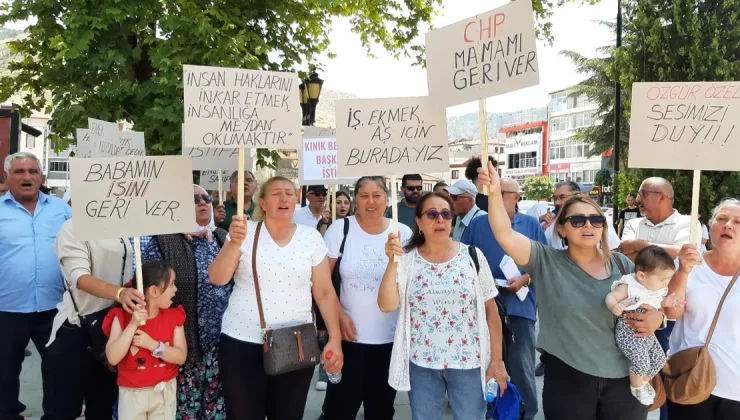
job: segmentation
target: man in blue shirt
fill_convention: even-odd
[[[19,419],[25,407],[19,400],[19,380],[26,347],[31,339],[42,359],[42,375],[44,394],[43,406],[46,410],[53,395],[49,390],[50,380],[50,366],[45,364],[47,350],[45,346],[49,339],[57,304],[63,299],[63,279],[54,249],[55,239],[62,224],[71,218],[71,208],[60,199],[40,192],[42,174],[38,158],[31,153],[17,153],[7,157],[4,162],[5,176],[9,191],[0,198],[0,323],[3,327],[4,337],[0,342],[0,419]],[[45,413],[44,420],[51,413]]]
[[[536,297],[535,288],[531,286],[529,276],[521,271],[522,276],[507,280],[507,287],[501,287],[500,291],[509,316],[510,323],[515,339],[505,362],[507,370],[514,384],[521,394],[525,407],[525,420],[533,420],[538,411],[535,371],[535,343]],[[495,238],[489,224],[488,217],[479,217],[474,219],[463,235],[461,242],[475,246],[480,249],[486,258],[496,279],[506,280],[500,266],[505,254]],[[518,183],[512,179],[501,179],[503,201],[512,223],[513,229],[531,239],[546,244],[546,240],[538,219],[516,212],[516,205],[520,197]],[[530,290],[522,302],[515,293],[526,287]]]

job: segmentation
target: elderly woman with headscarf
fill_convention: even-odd
[[[212,198],[201,186],[194,185],[194,201],[197,227],[194,233],[160,235],[152,238],[143,256],[144,261],[166,261],[173,265],[176,273],[178,292],[173,300],[173,305],[182,305],[186,312],[185,331],[189,351],[186,363],[180,367],[177,384],[178,390],[177,419],[187,420],[224,418],[225,412],[218,362],[218,343],[221,332],[221,322],[233,288],[233,281],[221,286],[212,284],[209,277],[208,268],[218,254],[225,241],[227,232],[214,226]]]

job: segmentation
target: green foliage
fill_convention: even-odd
[[[612,182],[612,178],[610,170],[605,169],[601,169],[595,174],[594,181],[594,185],[597,186],[601,185],[602,186],[611,186]]]
[[[546,176],[540,177],[532,177],[526,178],[522,186],[521,186],[527,199],[534,200],[538,200],[542,198],[548,198],[552,196],[554,192],[554,181],[550,178]]]

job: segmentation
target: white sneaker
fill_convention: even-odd
[[[316,390],[319,391],[326,391],[327,387],[327,382],[323,381],[318,381],[316,384]]]
[[[654,402],[655,392],[649,382],[644,382],[640,387],[634,387],[630,386],[631,391],[633,396],[642,404],[648,406]]]

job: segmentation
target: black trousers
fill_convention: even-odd
[[[629,377],[615,379],[595,377],[576,370],[552,355],[543,353],[545,368],[544,384],[542,397],[544,415],[547,420],[646,420],[648,412],[648,407],[640,403],[631,393],[630,388]]]
[[[709,399],[701,403],[693,405],[682,405],[674,403],[670,401],[667,402],[668,412],[668,418],[671,420],[735,420],[740,418],[740,401],[730,400],[712,395]]]
[[[263,346],[259,344],[244,342],[222,334],[220,340],[219,355],[220,377],[222,382],[227,419],[239,420],[279,420],[302,420],[314,370],[311,368],[270,377],[264,373],[263,354]]]
[[[391,354],[393,343],[376,345],[342,342],[344,358],[344,365],[342,371],[342,380],[337,384],[328,384],[323,409],[325,420],[342,420],[355,419],[362,404],[364,403],[364,419],[369,420],[392,420],[395,412],[394,405],[396,392],[388,383]]]
[[[117,374],[107,369],[102,361],[95,359],[89,349],[90,345],[89,335],[81,328],[65,322],[58,331],[55,340],[48,349],[47,360],[50,364],[51,377],[49,389],[52,394],[49,399],[49,410],[46,417],[50,420],[74,420],[80,415],[84,400],[85,404],[85,420],[110,420],[113,413],[113,407],[118,397]]]
[[[41,419],[48,420],[50,390],[50,364],[47,358],[47,351],[46,344],[49,338],[53,319],[57,311],[52,310],[42,312],[26,313],[0,312],[0,325],[3,329],[3,337],[0,341],[0,420],[20,420],[20,414],[27,408],[19,401],[20,385],[20,376],[24,359],[24,352],[30,340],[33,342],[41,358],[41,372],[43,387],[43,397],[42,406],[45,414]],[[4,264],[11,264],[7,260]]]

